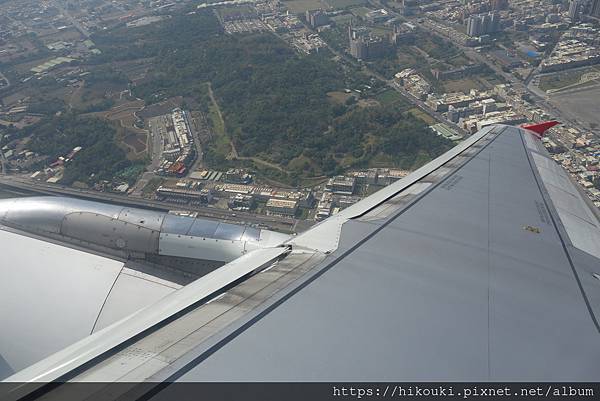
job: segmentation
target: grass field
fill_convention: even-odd
[[[401,102],[405,101],[404,100],[402,95],[396,91],[392,89],[389,89],[379,94],[375,97],[377,101],[378,101],[383,105],[395,104]]]
[[[465,55],[461,52],[447,60],[446,61],[456,67],[461,67],[469,64],[470,60],[464,56]]]
[[[382,168],[392,166],[394,165],[394,160],[392,156],[383,154],[379,154],[375,156],[369,161],[369,167],[376,168]]]
[[[367,4],[367,0],[325,0],[325,1],[331,8],[336,9],[341,9],[356,6]]]
[[[343,14],[341,15],[332,17],[331,20],[332,20],[338,25],[347,25],[352,21],[353,17],[351,14]]]
[[[594,72],[600,72],[600,69],[592,67],[588,68],[575,71],[569,71],[557,73],[549,75],[541,76],[540,81],[539,88],[544,91],[560,89],[565,87],[579,83],[582,76],[587,73]]]
[[[391,34],[392,33],[392,29],[390,28],[378,26],[375,26],[370,29],[373,35],[381,37],[385,37]]]
[[[351,10],[351,13],[356,16],[360,18],[365,18],[366,14],[373,10],[372,9],[365,7],[356,7]]]
[[[132,132],[128,132],[126,136],[124,137],[123,142],[132,148],[133,148],[136,153],[142,152],[146,150],[146,146],[147,136],[143,134],[139,133]]]
[[[252,8],[246,5],[242,5],[235,7],[223,7],[218,9],[219,15],[224,18],[232,16],[242,15],[245,16],[256,16],[256,11]]]
[[[492,87],[496,85],[505,83],[506,81],[502,76],[494,74],[491,74],[480,77],[483,79]]]
[[[150,180],[142,190],[142,196],[147,197],[148,197],[152,196],[155,192],[157,188],[163,184],[165,180],[163,178],[155,177]]]
[[[39,66],[55,58],[55,55],[51,54],[41,58],[16,65],[13,68],[17,74],[30,74],[30,70],[35,67]]]
[[[437,121],[431,117],[431,116],[416,107],[409,110],[409,112],[415,117],[421,120],[428,125],[433,125],[437,123]]]
[[[476,77],[469,77],[457,80],[453,80],[443,81],[443,86],[446,92],[467,92],[471,90],[471,89],[484,90],[488,89],[487,84],[481,80]]]
[[[229,157],[231,150],[230,140],[228,136],[225,131],[224,121],[219,115],[217,111],[217,107],[212,103],[209,107],[209,117],[213,123],[214,131],[216,135],[214,139],[213,145],[216,151],[225,158]]]
[[[327,4],[324,3],[320,0],[286,0],[288,1],[283,1],[284,5],[288,8],[289,11],[295,14],[305,13],[308,10],[312,10],[328,8]]]
[[[211,145],[218,154],[225,158],[230,158],[232,150],[231,144],[231,140],[227,133],[224,120],[221,112],[212,92],[212,89],[209,89],[210,96],[209,97],[211,101],[209,104],[209,112],[208,116],[212,123],[215,136]]]
[[[335,92],[331,92],[327,93],[328,98],[333,102],[339,104],[344,104],[347,100],[352,95],[347,93],[338,91],[333,91]]]
[[[421,35],[417,41],[416,46],[431,57],[437,59],[448,59],[453,57],[457,57],[457,58],[462,56],[462,52],[457,48],[447,42],[443,43],[439,43],[433,40],[432,40],[430,36]]]
[[[417,65],[417,60],[416,56],[411,52],[415,51],[405,46],[403,46],[398,49],[397,54],[398,58],[397,59],[398,66],[398,70],[413,67]]]

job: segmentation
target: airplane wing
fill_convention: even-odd
[[[41,389],[50,381],[146,382],[209,381],[595,381],[600,373],[599,325],[597,319],[600,306],[600,223],[597,211],[566,172],[552,160],[540,142],[538,133],[522,128],[498,125],[484,128],[447,153],[391,185],[281,244],[253,250],[138,312],[54,354],[8,378],[12,382],[38,381]],[[15,384],[14,397],[23,395],[23,388]]]

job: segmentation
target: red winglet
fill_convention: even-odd
[[[545,122],[534,124],[523,124],[521,127],[531,131],[535,133],[538,138],[542,138],[544,135],[545,131],[561,123],[557,121],[547,121]]]

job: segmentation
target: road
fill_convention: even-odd
[[[529,94],[532,102],[545,111],[552,117],[560,121],[564,124],[580,129],[584,132],[589,130],[576,121],[569,117],[555,105],[551,101],[545,92],[541,91],[532,83],[534,78],[537,74],[538,69],[534,70],[527,78],[524,82],[520,80],[510,73],[504,71],[485,56],[477,52],[471,48],[455,42],[454,45],[461,49],[465,54],[470,59],[486,65],[498,75],[502,77],[513,86],[516,90],[522,90]],[[424,25],[431,29],[429,30],[441,38],[448,39],[445,35],[438,30],[436,26],[426,19]]]
[[[29,191],[24,191],[14,188],[4,187],[0,185],[0,199],[4,199],[22,197],[26,197],[30,196],[35,195]]]
[[[442,114],[437,112],[433,110],[422,101],[418,99],[413,96],[400,85],[393,81],[389,81],[389,84],[402,94],[410,101],[420,109],[440,122],[452,127],[460,133],[465,131],[455,123],[446,119]]]
[[[151,163],[148,167],[148,171],[144,172],[131,190],[133,196],[141,196],[143,188],[145,187],[152,178],[159,177],[153,172],[158,168],[163,148],[162,135],[160,131],[166,129],[162,121],[163,116],[150,118],[148,121],[149,128],[147,138],[147,149],[148,153],[151,157]]]
[[[4,175],[7,174],[8,162],[5,156],[3,151],[0,148],[0,175]],[[0,134],[0,143],[2,142],[3,136],[4,135]]]
[[[204,166],[204,155],[200,135],[200,131],[206,129],[208,125],[205,117],[203,113],[199,112],[195,112],[195,117],[193,112],[189,111],[185,113],[187,113],[190,130],[193,138],[196,151],[196,158],[194,162],[190,167],[188,171],[188,175],[196,171],[201,170]]]
[[[32,181],[21,177],[1,175],[0,184],[10,188],[33,192],[39,194],[68,196],[91,200],[118,204],[127,206],[145,208],[164,211],[177,210],[186,210],[197,212],[198,216],[238,224],[247,224],[256,225],[276,231],[287,233],[304,231],[315,223],[311,221],[284,218],[241,212],[233,212],[208,206],[204,207],[198,206],[180,205],[130,196],[78,189]]]
[[[150,170],[155,170],[159,167],[161,159],[163,148],[163,136],[166,132],[166,116],[158,116],[158,117],[149,118],[148,122],[150,130],[149,146],[149,150],[151,153],[151,163]]]
[[[0,79],[5,81],[6,83],[7,84],[1,87],[0,88],[1,89],[5,89],[9,87],[10,87],[11,84],[9,80],[5,75],[0,72]]]
[[[62,7],[60,0],[58,0],[53,2],[54,6],[59,10],[62,15],[66,17],[77,30],[87,38],[91,37],[90,36],[90,32],[77,21],[67,10]]]
[[[0,167],[1,169],[0,174],[3,175],[7,173],[7,163],[8,163],[5,157],[3,152],[0,149]]]

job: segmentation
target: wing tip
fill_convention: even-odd
[[[560,122],[554,120],[548,121],[532,124],[524,124],[520,127],[526,129],[535,133],[538,138],[542,138],[547,130],[555,126],[560,124]]]

